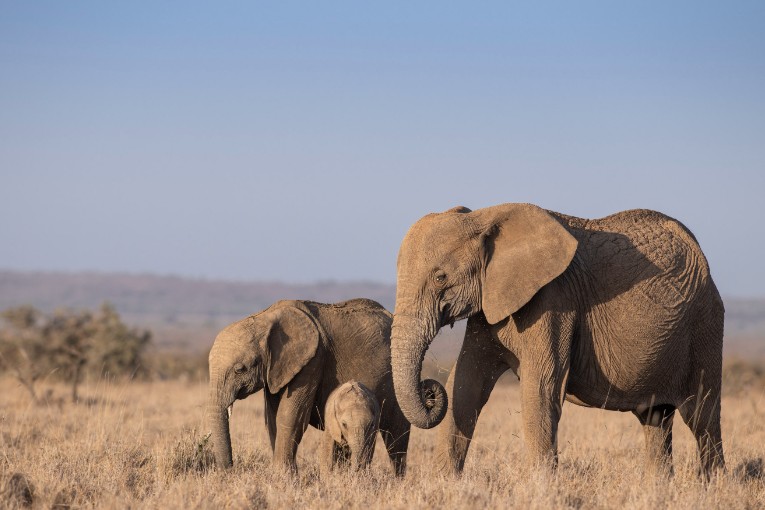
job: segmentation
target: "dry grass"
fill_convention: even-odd
[[[232,424],[236,468],[228,472],[215,471],[203,426],[204,383],[165,382],[122,384],[103,383],[82,388],[87,404],[73,404],[54,398],[68,390],[53,386],[53,395],[45,404],[31,405],[22,387],[10,379],[0,380],[0,507],[75,508],[381,508],[482,507],[553,508],[765,508],[765,477],[762,464],[765,453],[765,389],[727,393],[723,400],[723,428],[729,470],[705,486],[697,479],[695,446],[691,434],[678,418],[675,427],[675,476],[670,480],[652,478],[642,472],[643,438],[637,421],[631,414],[585,409],[566,404],[560,430],[560,467],[553,475],[523,466],[517,385],[498,385],[482,416],[464,473],[460,479],[443,478],[430,473],[427,464],[432,457],[435,432],[414,430],[410,448],[409,471],[404,480],[394,479],[379,444],[371,472],[362,476],[335,473],[322,480],[317,462],[320,433],[310,428],[299,451],[297,478],[270,471],[270,452],[263,422],[262,398],[259,394],[235,406]]]

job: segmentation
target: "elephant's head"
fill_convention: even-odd
[[[232,466],[232,455],[229,425],[229,407],[238,399],[242,399],[264,388],[271,393],[278,393],[311,360],[316,353],[320,338],[317,325],[307,313],[293,305],[277,303],[269,309],[229,325],[218,334],[209,355],[209,369],[210,381],[207,413],[211,430],[217,466],[228,467]]]
[[[370,465],[373,456],[377,430],[379,425],[380,409],[378,402],[374,394],[365,386],[358,382],[354,381],[345,383],[332,392],[328,399],[325,414],[326,430],[337,444],[350,449],[351,453],[351,467],[354,471]]]
[[[559,222],[543,209],[529,204],[505,204],[475,211],[460,207],[423,217],[410,228],[403,241],[398,256],[396,303],[392,331],[392,364],[395,393],[401,408],[408,420],[417,427],[430,428],[441,422],[446,409],[428,405],[419,382],[425,351],[441,327],[482,311],[489,323],[494,324],[504,319],[522,307],[545,285],[561,274],[569,266],[577,247],[577,241]],[[429,391],[436,396],[436,401],[445,401],[445,390],[439,385],[433,385]]]

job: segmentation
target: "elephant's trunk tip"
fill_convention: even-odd
[[[215,463],[218,468],[227,469],[232,467],[233,461],[230,432],[229,414],[228,407],[214,406],[208,412],[208,417],[210,425],[212,445],[215,459]]]
[[[448,398],[444,387],[437,381],[433,379],[426,379],[420,382],[420,389],[423,402],[429,411],[434,426],[441,422],[446,413],[448,404]]]

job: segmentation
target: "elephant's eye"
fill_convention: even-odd
[[[234,367],[234,372],[237,374],[241,374],[245,372],[246,370],[246,368],[244,364],[242,363],[237,363]]]
[[[341,424],[341,425],[343,428],[347,428],[347,423],[346,421],[342,421]]]
[[[435,281],[440,284],[442,284],[446,281],[447,277],[446,273],[440,272],[434,276]]]

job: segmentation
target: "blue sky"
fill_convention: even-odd
[[[474,209],[504,202],[529,202],[570,214],[593,218],[634,207],[656,208],[681,220],[695,233],[707,255],[719,288],[725,295],[764,296],[765,137],[765,2],[388,2],[372,5],[360,2],[0,2],[0,268],[144,272],[210,278],[304,282],[332,279],[394,282],[397,248],[409,225],[424,214],[462,204]]]

